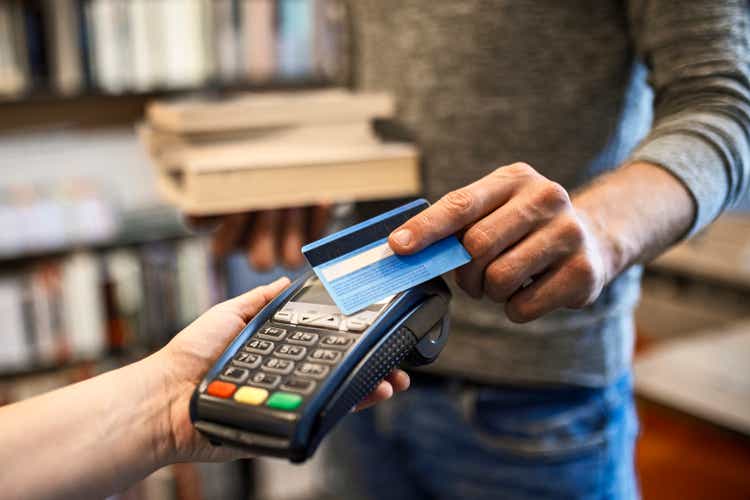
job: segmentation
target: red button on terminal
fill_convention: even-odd
[[[206,393],[212,396],[223,398],[229,398],[235,391],[236,385],[231,383],[220,381],[213,381],[207,386]]]

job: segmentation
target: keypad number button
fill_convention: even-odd
[[[329,367],[322,365],[314,363],[304,363],[299,366],[295,372],[295,374],[299,376],[308,377],[320,380],[324,378],[327,374],[329,370]]]
[[[339,351],[335,351],[328,349],[317,349],[310,355],[309,359],[313,361],[326,363],[330,364],[334,364],[340,360],[342,353]]]
[[[291,373],[291,372],[294,367],[294,363],[289,360],[274,358],[269,358],[263,365],[263,370],[264,370],[276,373],[285,374]]]
[[[257,368],[261,364],[262,358],[260,355],[247,352],[241,350],[235,357],[232,361],[232,363],[241,367],[251,369]]]
[[[313,333],[300,331],[296,331],[287,338],[287,341],[290,343],[311,346],[315,344],[319,338],[318,335]]]
[[[278,375],[261,372],[257,372],[250,378],[249,382],[253,385],[266,388],[271,389],[277,386],[281,379],[282,378]]]
[[[272,351],[275,346],[273,342],[267,340],[253,339],[247,345],[245,349],[250,352],[261,354],[268,354]]]
[[[339,335],[325,335],[319,344],[326,347],[341,348],[346,348],[352,343],[352,339],[353,338]]]
[[[274,354],[279,357],[294,360],[300,360],[306,355],[307,351],[305,347],[294,345],[290,345],[286,344],[281,346],[276,350]]]
[[[264,338],[278,341],[284,338],[287,332],[288,331],[282,328],[272,327],[265,327],[259,331],[257,335],[261,338]]]

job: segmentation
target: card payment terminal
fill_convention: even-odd
[[[395,367],[403,362],[413,366],[426,364],[435,360],[447,341],[450,293],[444,281],[439,277],[383,300],[349,316],[341,314],[318,279],[310,271],[297,280],[255,316],[221,356],[196,389],[190,402],[190,415],[195,427],[215,443],[243,448],[260,455],[283,457],[300,463],[311,456],[324,436]]]

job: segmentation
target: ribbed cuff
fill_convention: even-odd
[[[689,133],[673,132],[645,140],[629,157],[629,163],[644,162],[658,165],[671,173],[685,185],[695,201],[696,211],[695,217],[686,237],[690,237],[717,217],[725,207],[729,180],[724,166],[726,159],[705,139]]]

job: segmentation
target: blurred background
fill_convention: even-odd
[[[14,402],[94,375],[139,358],[165,344],[173,334],[214,303],[286,271],[255,274],[239,254],[218,262],[211,257],[209,235],[189,232],[176,211],[157,196],[152,168],[135,129],[149,100],[198,95],[218,98],[240,91],[316,89],[347,80],[346,13],[331,0],[0,0],[0,344],[0,405]],[[647,269],[637,320],[636,384],[641,424],[637,466],[644,498],[750,498],[750,211],[750,201],[745,201],[708,230],[656,260]],[[320,476],[316,461],[299,468],[279,461],[257,460],[218,465],[180,464],[159,471],[117,498],[153,500],[247,498],[293,499],[315,497]]]

